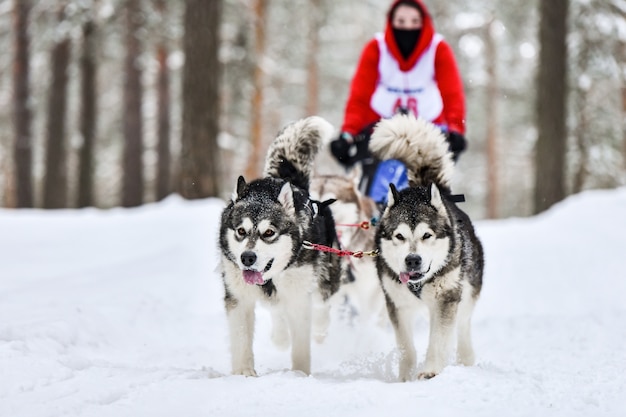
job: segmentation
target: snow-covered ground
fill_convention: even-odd
[[[396,383],[398,357],[391,328],[351,324],[336,313],[326,343],[314,346],[311,377],[289,371],[289,352],[276,350],[269,340],[270,316],[261,307],[258,312],[255,348],[258,379],[231,375],[222,283],[217,272],[217,227],[223,202],[214,200],[188,202],[176,197],[137,209],[44,211],[34,210],[0,210],[0,417],[51,416],[152,416],[339,416],[346,417],[419,416],[626,416],[626,188],[588,192],[572,197],[535,218],[477,222],[476,227],[486,249],[486,272],[483,290],[473,321],[477,363],[474,367],[450,366],[433,380]],[[416,321],[418,360],[424,360],[427,332],[427,322]]]

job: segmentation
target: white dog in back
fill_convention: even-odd
[[[330,206],[336,225],[337,234],[342,248],[354,252],[372,252],[375,247],[375,230],[371,223],[378,215],[378,208],[373,200],[359,192],[359,183],[361,176],[360,166],[356,165],[348,172],[332,155],[329,148],[329,141],[332,137],[325,136],[326,140],[316,158],[310,189],[311,197],[320,201],[336,199]],[[368,256],[362,258],[346,257],[342,258],[344,275],[338,295],[344,294],[350,303],[356,310],[360,322],[367,323],[373,319],[380,325],[386,325],[388,321],[384,297],[376,269],[375,258]],[[370,223],[370,227],[366,229],[358,226],[364,222]]]

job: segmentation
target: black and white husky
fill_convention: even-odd
[[[430,320],[430,335],[425,361],[418,374],[417,378],[431,378],[440,373],[447,364],[457,329],[457,360],[460,364],[471,365],[475,362],[470,331],[471,314],[481,289],[484,260],[482,247],[468,216],[450,200],[450,183],[454,167],[452,157],[444,137],[435,125],[407,115],[398,115],[377,124],[368,147],[379,159],[399,159],[406,165],[409,172],[409,188],[399,191],[391,184],[388,194],[388,203],[381,216],[376,236],[376,244],[380,252],[377,262],[377,268],[385,295],[388,312],[395,331],[396,340],[400,354],[399,377],[403,382],[416,377],[416,355],[413,338],[413,312],[421,304],[428,308]]]
[[[229,325],[233,373],[249,376],[257,375],[254,368],[253,341],[256,301],[263,301],[271,309],[273,325],[272,340],[281,347],[292,346],[292,369],[309,374],[311,365],[310,344],[312,330],[318,340],[323,339],[329,319],[328,307],[325,302],[339,287],[341,274],[339,257],[326,252],[307,250],[303,245],[306,241],[338,248],[333,218],[327,204],[310,200],[308,190],[313,162],[325,135],[333,135],[333,127],[321,117],[310,117],[290,124],[279,133],[270,146],[266,159],[263,178],[248,183],[240,176],[231,201],[222,213],[219,242],[221,253],[221,268],[225,290],[225,303]]]

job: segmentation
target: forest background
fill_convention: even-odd
[[[317,113],[339,128],[351,78],[364,43],[383,27],[390,0],[40,0],[0,0],[0,45],[5,52],[0,60],[0,198],[2,206],[54,208],[136,206],[178,193],[187,198],[229,197],[237,176],[258,177],[268,143],[285,123]],[[466,211],[477,218],[524,216],[540,212],[567,195],[593,188],[614,188],[626,184],[626,0],[495,1],[426,1],[437,27],[454,49],[465,85],[469,149],[458,162],[453,191],[467,195]]]

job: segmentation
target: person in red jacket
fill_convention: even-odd
[[[368,157],[367,140],[373,126],[382,118],[388,118],[399,112],[409,113],[437,124],[445,133],[455,160],[466,149],[465,128],[465,101],[462,82],[452,49],[440,34],[436,33],[432,19],[421,0],[395,0],[387,13],[387,22],[384,33],[379,33],[367,43],[362,53],[351,85],[340,136],[331,143],[331,152],[342,164],[349,166]]]

